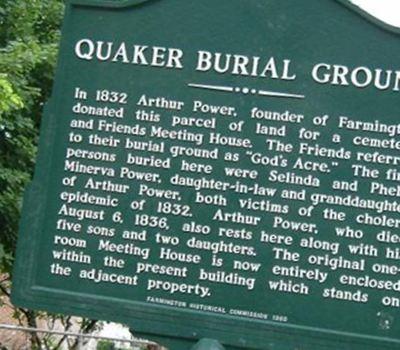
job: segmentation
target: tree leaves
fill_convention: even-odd
[[[59,30],[64,6],[62,0],[1,0],[0,7],[0,275],[11,276],[23,193],[32,175],[36,154],[36,148],[42,109],[50,94],[60,34]],[[63,316],[46,314],[14,307],[14,318],[32,327],[37,327],[37,320],[43,318],[63,323]],[[38,337],[34,332],[31,336],[31,347],[59,350],[64,340],[63,338],[55,344],[51,344],[51,336]],[[89,333],[96,329],[97,321],[83,320],[79,327],[81,332]],[[0,294],[8,295],[10,286],[8,282],[0,282]],[[64,328],[69,331],[72,326],[78,324],[71,321],[71,317],[67,317],[68,321]],[[76,341],[70,347],[77,347]]]
[[[1,122],[1,117],[5,112],[9,112],[13,109],[18,109],[23,108],[24,105],[22,100],[19,95],[16,94],[11,83],[7,78],[7,74],[0,74],[0,124]]]
[[[0,7],[0,180],[0,242],[3,252],[12,256],[15,248],[23,191],[31,177],[35,161],[38,133],[43,105],[48,98],[51,90],[53,72],[56,60],[59,37],[59,29],[63,12],[63,0],[2,0]],[[11,263],[0,264],[0,270],[11,272]]]

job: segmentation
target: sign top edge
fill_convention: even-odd
[[[139,5],[148,2],[155,0],[67,0],[68,3],[72,5],[81,6],[98,7],[120,9]],[[349,0],[327,0],[337,2],[348,8],[375,25],[387,31],[395,34],[400,35],[400,28],[393,25],[389,24],[378,18],[372,15],[358,6],[353,3]]]

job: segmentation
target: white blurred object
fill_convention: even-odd
[[[400,27],[400,0],[351,0],[354,4],[360,7],[365,11],[376,17],[381,20],[393,26]]]
[[[130,341],[134,339],[128,328],[120,324],[104,322],[102,327],[99,331],[95,332],[96,335],[108,338],[115,338]],[[115,342],[114,340],[113,344],[118,348],[137,350],[141,349],[140,345],[134,346],[128,342]],[[84,350],[96,350],[98,342],[97,340],[92,340],[85,346]]]

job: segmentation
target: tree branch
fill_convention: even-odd
[[[3,286],[2,285],[1,283],[5,282],[3,281],[1,282],[0,283],[0,291],[4,294],[9,298],[11,297],[9,296],[11,296],[9,291]]]
[[[0,281],[0,284],[3,284],[5,282],[10,281],[10,277],[9,276],[4,279]]]
[[[69,331],[72,324],[71,321],[71,316],[69,316],[64,320],[63,316],[61,319],[61,323],[63,324],[64,328],[64,329],[67,333]],[[65,334],[58,342],[53,349],[54,350],[58,350],[66,339],[68,338]]]

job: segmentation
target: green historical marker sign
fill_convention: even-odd
[[[14,280],[13,301],[23,307],[124,322],[142,334],[151,334],[178,349],[204,338],[214,339],[228,348],[265,349],[400,349],[400,214],[400,42],[398,30],[378,22],[345,1],[323,0],[133,0],[119,1],[73,0],[67,6],[54,93],[45,111],[35,178],[26,193]]]

